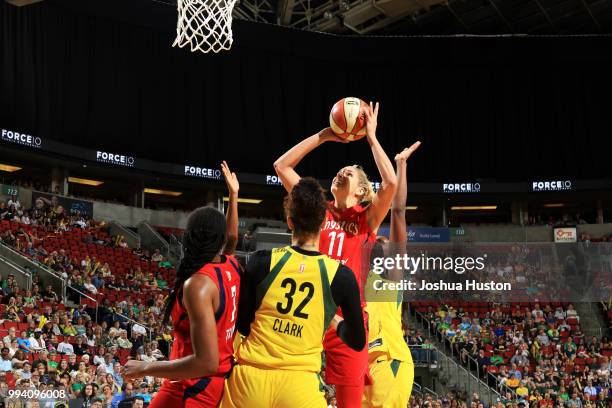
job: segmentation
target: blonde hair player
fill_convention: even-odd
[[[371,273],[366,286],[366,291],[369,332],[368,346],[369,366],[370,372],[373,378],[373,385],[366,385],[361,408],[406,408],[410,397],[414,378],[414,366],[410,350],[403,337],[402,326],[402,305],[403,291],[399,290],[395,291],[386,290],[385,293],[377,293],[373,288],[374,279],[382,278]],[[406,173],[407,159],[417,150],[421,143],[418,141],[395,156],[398,189],[394,197],[391,209],[391,220],[390,237],[391,247],[397,248],[397,252],[401,255],[405,254],[407,241],[405,212],[407,193],[407,178]],[[400,281],[403,277],[402,271],[396,269],[389,271],[387,278],[392,281]]]
[[[396,189],[396,176],[391,162],[377,139],[376,133],[379,104],[365,106],[366,136],[382,181],[381,185],[375,195],[365,172],[358,166],[347,166],[338,171],[332,182],[331,191],[335,200],[328,203],[319,243],[319,251],[349,267],[355,275],[361,291],[369,269],[369,254],[364,254],[364,249],[368,249],[375,240],[375,234],[388,212]],[[326,353],[326,383],[336,385],[336,395],[339,408],[360,408],[365,383],[371,383],[368,368],[367,346],[357,352],[346,346],[336,334],[335,330],[329,329],[325,335],[324,346]],[[327,128],[295,145],[274,163],[275,170],[289,193],[301,178],[294,169],[307,154],[325,142],[348,142],[333,134],[332,129]],[[366,307],[362,298],[362,308]]]

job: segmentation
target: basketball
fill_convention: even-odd
[[[335,103],[332,108],[329,119],[331,129],[339,137],[352,141],[358,140],[366,136],[365,121],[365,114],[364,110],[368,105],[361,99],[354,97],[346,97]]]

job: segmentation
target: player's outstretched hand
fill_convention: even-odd
[[[123,368],[122,373],[124,379],[131,379],[145,376],[143,375],[144,371],[147,365],[147,362],[131,359],[133,360],[128,360]]]
[[[322,129],[318,134],[321,141],[322,142],[327,142],[329,141],[334,142],[345,143],[349,143],[349,140],[342,138],[338,136],[332,131],[330,127],[329,127]]]
[[[221,169],[227,186],[229,191],[230,195],[237,195],[239,190],[239,183],[237,177],[235,173],[231,171],[226,161],[221,162]]]
[[[414,144],[407,148],[404,148],[402,152],[398,153],[395,157],[395,161],[403,161],[407,160],[420,146],[422,142],[418,141],[414,143]]]
[[[376,138],[377,121],[379,109],[379,104],[377,101],[376,103],[370,102],[368,107],[365,110],[365,118],[366,122],[365,124],[367,137],[369,142]]]

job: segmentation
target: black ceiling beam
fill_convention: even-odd
[[[467,32],[469,31],[469,27],[463,20],[455,11],[451,6],[449,1],[448,0],[445,4],[448,9],[454,17],[463,27],[466,31]]]
[[[580,0],[582,4],[587,11],[593,22],[597,28],[598,31],[601,31],[601,26],[597,19],[596,19],[589,6],[586,2],[585,0]]]
[[[540,11],[544,16],[554,31],[558,31],[557,30],[548,13],[544,7],[542,5],[539,0],[534,0],[538,7]]]
[[[510,23],[501,12],[494,0],[489,0],[489,2],[492,6],[498,15],[504,23],[507,26],[511,33],[514,33],[514,30],[511,24]]]

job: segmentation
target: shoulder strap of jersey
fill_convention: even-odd
[[[322,256],[318,261],[320,272],[323,292],[324,312],[324,334],[327,329],[338,307],[335,303],[331,291],[331,284],[340,266],[340,263],[326,256]]]
[[[272,283],[292,255],[292,253],[287,246],[280,248],[276,248],[271,251],[270,271],[257,287],[256,290],[256,299],[255,310],[258,310],[264,297]]]
[[[229,262],[235,269],[239,276],[242,277],[242,269],[240,265],[234,256],[230,255],[226,255]]]

